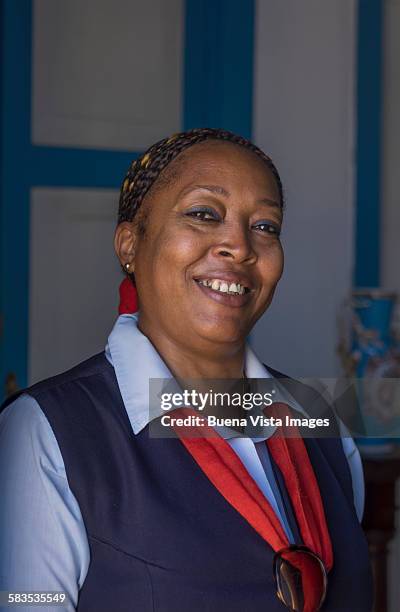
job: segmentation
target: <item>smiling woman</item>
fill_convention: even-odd
[[[114,249],[137,294],[138,312],[119,316],[104,351],[65,373],[31,387],[6,407],[0,418],[0,488],[4,499],[0,512],[0,591],[65,591],[68,609],[83,612],[136,611],[189,612],[278,612],[287,609],[302,612],[327,611],[368,612],[371,608],[371,577],[366,543],[359,522],[362,511],[362,479],[357,452],[350,440],[345,448],[340,439],[284,438],[276,428],[289,408],[285,402],[263,404],[260,419],[267,423],[255,439],[228,427],[236,420],[198,418],[192,408],[180,408],[176,419],[167,418],[161,405],[155,411],[149,396],[149,379],[194,380],[208,389],[207,379],[228,379],[231,389],[244,388],[254,379],[272,378],[277,385],[280,374],[260,362],[245,339],[270,304],[283,270],[283,252],[280,237],[283,214],[283,198],[280,177],[271,159],[249,141],[223,130],[201,129],[174,135],[157,143],[131,165],[122,186]],[[153,436],[151,426],[164,418],[176,423],[175,436]],[[317,398],[314,391],[303,386],[302,401],[313,406]],[[284,399],[298,412],[308,410],[287,392]],[[333,416],[329,406],[323,403],[323,416]],[[237,423],[245,421],[243,401]],[[178,424],[191,423],[184,432]],[[332,437],[338,429],[330,425]]]

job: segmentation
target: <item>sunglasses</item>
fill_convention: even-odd
[[[292,612],[317,612],[321,607],[325,599],[327,591],[327,571],[321,559],[307,547],[293,545],[276,552],[274,556],[273,569],[278,599]]]

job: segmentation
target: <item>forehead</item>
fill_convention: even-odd
[[[168,165],[156,181],[158,188],[169,187],[178,190],[184,188],[194,182],[207,181],[228,183],[232,187],[256,189],[267,191],[270,196],[279,200],[279,194],[277,185],[272,173],[263,160],[250,150],[234,143],[211,140],[196,144],[187,149]]]
[[[177,179],[183,179],[188,178],[193,174],[201,172],[212,172],[220,170],[226,174],[230,172],[239,172],[245,175],[251,175],[260,174],[264,180],[271,175],[270,171],[266,164],[252,151],[242,146],[229,142],[224,142],[216,140],[212,140],[196,144],[185,151],[174,160],[170,165],[171,171],[175,171]]]

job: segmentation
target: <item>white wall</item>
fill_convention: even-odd
[[[285,272],[271,307],[252,333],[252,344],[267,363],[294,376],[334,376],[339,365],[334,351],[337,343],[336,317],[339,306],[351,287],[353,236],[353,174],[355,39],[355,0],[324,2],[317,0],[257,0],[254,115],[254,140],[274,159],[281,174],[286,194],[287,207],[283,235],[286,260]]]
[[[145,149],[159,139],[178,130],[181,124],[183,25],[183,0],[117,0],[34,0],[33,55],[32,139],[35,144],[96,148],[138,150]]]
[[[119,193],[113,190],[57,188],[36,188],[31,191],[30,230],[30,308],[29,331],[29,384],[63,371],[96,353],[104,350],[107,338],[118,315],[118,286],[123,276],[113,247],[113,238],[116,221]]]

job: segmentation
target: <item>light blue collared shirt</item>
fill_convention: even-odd
[[[86,531],[77,500],[70,490],[64,464],[58,444],[48,421],[37,402],[26,393],[6,408],[0,416],[0,591],[65,591],[69,602],[62,610],[74,611],[89,567],[90,557]],[[132,428],[136,435],[149,423],[149,378],[170,378],[171,373],[149,340],[137,329],[137,315],[120,315],[110,335],[105,354],[114,367],[119,387]],[[227,440],[274,509],[291,542],[293,537],[286,517],[265,444],[257,447],[263,448],[262,463],[255,446],[260,439],[240,438],[225,432]],[[364,498],[363,474],[360,456],[351,438],[342,439],[352,476],[355,506],[358,516],[362,517]],[[245,371],[248,378],[265,378],[271,376],[247,344],[245,356]],[[285,400],[298,410],[303,411],[291,396]],[[274,428],[270,428],[261,440],[273,434]],[[22,612],[33,608],[21,606],[17,608]],[[48,611],[48,607],[36,606],[37,610]],[[9,607],[0,609],[8,612]]]

